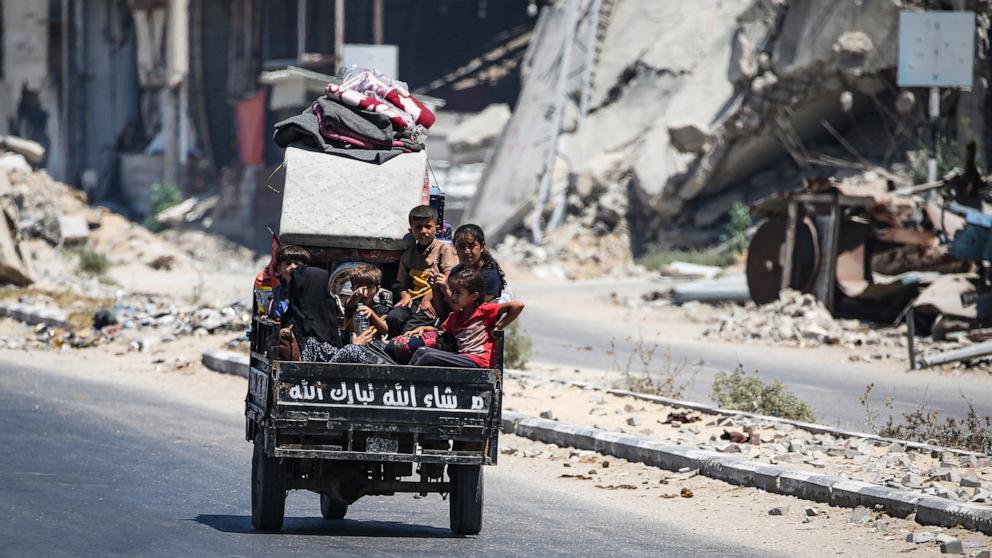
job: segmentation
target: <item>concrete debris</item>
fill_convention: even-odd
[[[768,342],[785,343],[797,346],[824,345],[840,344],[858,346],[881,345],[884,337],[855,320],[837,320],[810,294],[786,291],[779,300],[759,308],[750,303],[743,307],[734,307],[730,314],[720,317],[716,323],[704,332],[704,336],[733,341],[745,341],[762,340]]]
[[[723,272],[723,268],[715,266],[703,265],[677,261],[667,265],[660,271],[663,276],[691,279],[705,279],[710,280],[715,278]]]
[[[942,554],[949,554],[960,555],[964,553],[962,542],[959,540],[955,539],[950,541],[944,542],[940,544],[940,549]]]
[[[852,510],[848,522],[858,524],[866,524],[871,522],[874,518],[871,511],[867,508],[863,506],[858,506]]]
[[[917,531],[919,532],[914,532],[907,535],[906,540],[907,542],[911,542],[915,544],[924,544],[936,542],[936,534],[929,532],[921,532]]]
[[[672,288],[672,301],[676,304],[682,304],[695,301],[702,302],[744,302],[750,299],[746,278],[742,275],[737,275],[711,281],[702,281],[677,285]]]
[[[526,58],[522,93],[467,217],[483,226],[494,240],[537,222],[553,228],[584,220],[553,219],[555,212],[583,214],[598,203],[592,192],[614,193],[632,202],[626,218],[639,224],[633,245],[670,239],[684,230],[714,240],[720,228],[696,222],[696,213],[707,204],[730,206],[725,199],[747,203],[773,192],[794,188],[799,166],[822,155],[837,160],[853,157],[836,143],[822,143],[824,121],[834,123],[845,133],[853,120],[874,120],[873,129],[884,129],[877,120],[892,111],[872,105],[872,97],[894,88],[889,76],[895,66],[899,2],[822,3],[805,0],[790,2],[659,2],[644,0],[606,3],[601,11],[588,9],[588,0],[569,0],[543,11]],[[554,95],[563,51],[577,51],[563,73],[565,95]],[[551,183],[550,191],[577,191],[576,205],[566,196],[539,196],[539,190]],[[590,68],[585,68],[586,37],[597,37]],[[865,152],[857,154],[882,161],[892,153]],[[594,11],[599,19],[599,32],[587,33]],[[587,113],[577,109],[575,100],[588,95]],[[600,172],[603,156],[610,157],[610,173]],[[876,147],[890,141],[882,137],[867,143]],[[581,77],[587,69],[592,77],[587,88]],[[715,219],[726,220],[726,212],[712,211]],[[553,114],[565,115],[556,129]],[[587,228],[600,224],[593,218]]]
[[[452,153],[451,162],[457,164],[485,162],[489,152],[511,117],[511,111],[509,106],[505,104],[492,104],[479,113],[463,120],[452,130],[447,135],[447,144]]]
[[[182,305],[157,297],[121,294],[120,298],[109,307],[98,306],[103,301],[82,297],[66,308],[59,307],[58,303],[50,297],[40,294],[21,295],[18,302],[0,302],[0,316],[37,326],[21,348],[28,349],[59,348],[82,348],[108,344],[121,338],[135,351],[148,352],[161,343],[170,342],[184,336],[213,334],[226,332],[243,334],[250,322],[251,309],[240,302],[224,306],[202,305]]]
[[[77,214],[75,215],[63,215],[59,217],[58,222],[63,244],[67,246],[71,246],[83,244],[87,241],[89,234],[89,227],[85,216]]]
[[[969,468],[965,470],[961,475],[960,484],[962,487],[975,488],[982,488],[983,485],[981,481],[974,470]]]

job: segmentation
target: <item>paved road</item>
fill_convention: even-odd
[[[865,413],[858,400],[869,383],[875,383],[874,401],[891,396],[896,413],[912,411],[923,400],[944,414],[963,416],[967,409],[961,393],[968,395],[983,416],[992,415],[992,376],[978,371],[957,375],[920,371],[907,373],[886,371],[869,365],[851,363],[845,359],[838,362],[826,362],[798,349],[778,349],[756,346],[736,348],[726,344],[676,340],[658,337],[650,327],[604,318],[605,313],[596,309],[603,304],[602,298],[613,290],[630,297],[659,287],[647,282],[624,282],[592,281],[560,286],[536,284],[514,285],[514,291],[529,305],[521,319],[525,330],[533,337],[535,346],[533,360],[570,367],[609,370],[623,369],[629,355],[634,352],[637,341],[628,338],[642,333],[645,344],[657,343],[670,349],[673,362],[703,363],[697,377],[686,393],[686,399],[709,402],[712,380],[718,370],[734,370],[739,362],[747,371],[757,371],[762,377],[781,380],[792,391],[813,405],[818,422],[859,430],[864,428]],[[575,308],[566,310],[549,303],[551,291],[564,289],[588,301],[583,307],[584,318],[577,318]],[[616,340],[616,355],[608,354],[611,338]],[[640,363],[635,359],[632,371],[641,371]]]
[[[270,556],[344,555],[349,556],[473,555],[478,556],[753,556],[754,551],[703,542],[673,526],[601,508],[505,465],[488,469],[486,521],[482,536],[456,539],[447,531],[447,505],[436,496],[418,500],[410,496],[365,499],[353,506],[347,521],[329,522],[320,519],[317,495],[294,491],[288,498],[285,531],[280,534],[256,534],[250,529],[249,489],[250,445],[243,441],[243,422],[239,416],[206,411],[129,390],[102,386],[0,362],[0,515],[0,554],[12,556]]]

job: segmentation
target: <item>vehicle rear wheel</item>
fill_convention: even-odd
[[[481,465],[463,465],[459,466],[449,465],[448,470],[453,487],[450,496],[450,528],[454,533],[462,535],[475,535],[481,533],[484,496],[484,479]]]
[[[348,510],[349,505],[337,501],[326,495],[322,494],[320,496],[320,506],[322,517],[328,520],[340,520],[344,518]]]
[[[286,491],[282,468],[277,458],[266,456],[264,450],[264,440],[261,432],[255,436],[252,464],[252,525],[256,530],[269,531],[278,531],[282,527],[284,516]]]

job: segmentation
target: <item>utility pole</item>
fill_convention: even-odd
[[[335,65],[335,71],[339,73],[343,64],[344,31],[345,9],[344,0],[335,0],[334,27],[334,43]]]
[[[373,37],[373,44],[380,45],[384,43],[384,0],[373,0],[373,27],[372,31]]]
[[[307,20],[308,4],[307,0],[297,0],[297,63],[302,62],[306,50],[307,28]]]
[[[188,131],[185,117],[189,61],[188,44],[188,25],[189,5],[188,0],[169,0],[168,11],[167,83],[164,91],[165,99],[163,115],[163,129],[165,140],[165,150],[163,160],[163,180],[167,184],[181,188],[182,176],[182,167],[185,163],[188,139]]]

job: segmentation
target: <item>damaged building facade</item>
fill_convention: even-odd
[[[0,85],[0,134],[34,140],[47,150],[41,165],[53,178],[78,186],[93,200],[140,219],[152,212],[154,184],[176,184],[185,196],[196,197],[186,218],[204,219],[212,230],[235,237],[244,236],[246,222],[260,223],[244,241],[263,235],[278,213],[278,196],[267,196],[270,177],[282,156],[269,139],[273,123],[302,109],[311,89],[321,88],[347,59],[349,46],[392,45],[394,71],[418,93],[440,98],[454,111],[477,111],[494,102],[513,103],[519,88],[517,69],[534,24],[533,0],[492,1],[334,0],[57,0],[29,2],[5,1],[1,9],[2,81]]]
[[[853,176],[877,167],[893,171],[886,176],[898,187],[912,184],[929,141],[926,89],[902,89],[896,85],[899,13],[904,10],[972,10],[977,14],[974,83],[970,90],[944,90],[941,100],[941,137],[947,138],[947,161],[962,160],[966,143],[977,142],[979,167],[990,160],[987,89],[990,77],[988,33],[990,5],[983,1],[842,0],[782,0],[673,2],[590,0],[565,0],[543,11],[524,63],[521,97],[484,178],[469,217],[502,236],[525,237],[584,259],[609,250],[638,254],[648,245],[688,248],[714,243],[735,202],[750,204],[770,194],[800,189],[804,179]]]

